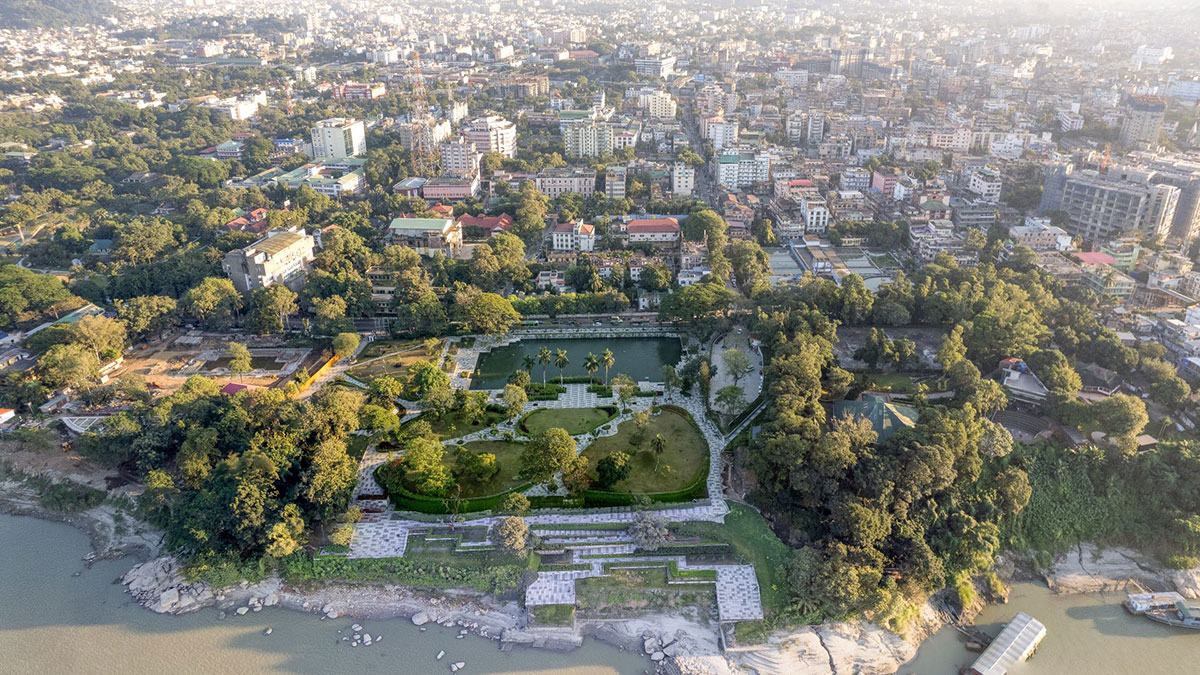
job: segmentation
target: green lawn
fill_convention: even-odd
[[[574,626],[575,605],[567,604],[543,605],[530,608],[530,612],[532,623],[539,626]]]
[[[408,341],[388,341],[373,343],[367,346],[359,357],[360,362],[382,356],[382,358],[353,366],[347,372],[350,376],[367,383],[376,378],[385,375],[391,375],[395,377],[404,377],[408,368],[417,362],[434,360],[439,356],[442,348],[442,341],[438,342],[432,350],[427,350],[423,341],[410,340]]]
[[[595,480],[597,461],[615,452],[621,451],[631,455],[633,467],[630,477],[616,484],[612,490],[637,494],[675,491],[690,485],[699,474],[707,471],[708,447],[703,436],[690,420],[673,412],[665,411],[653,416],[640,445],[633,447],[630,442],[636,429],[633,420],[623,421],[615,435],[596,439],[582,454],[589,460],[589,473]],[[659,433],[668,442],[660,458],[651,450],[651,440]],[[655,471],[656,461],[660,467]]]
[[[425,420],[430,424],[432,431],[444,440],[456,438],[490,427],[505,419],[505,414],[494,410],[488,410],[483,421],[476,424],[467,421],[461,410],[454,410],[442,416],[422,415],[419,419]]]
[[[792,554],[792,549],[778,538],[760,514],[751,507],[733,502],[728,502],[731,512],[727,515],[723,524],[704,522],[690,522],[671,525],[671,530],[680,536],[699,537],[708,540],[728,543],[738,556],[754,566],[759,583],[761,597],[767,618],[788,606],[789,599],[787,575]]]
[[[536,436],[551,428],[562,428],[572,435],[578,435],[591,431],[615,416],[616,411],[615,407],[597,407],[591,408],[544,409],[532,411],[521,420],[521,429],[531,436]]]
[[[348,455],[357,462],[362,458],[370,441],[370,436],[362,435],[350,435],[346,442]]]
[[[715,615],[716,607],[714,586],[709,584],[691,584],[671,585],[667,583],[668,578],[666,566],[659,565],[654,567],[636,567],[628,569],[610,569],[607,576],[580,579],[576,581],[576,607],[590,618],[622,618],[654,612],[668,612],[691,606],[698,607]]]
[[[902,394],[913,393],[915,389],[912,379],[907,375],[892,373],[874,373],[856,375],[856,385],[865,390],[888,392]]]
[[[462,488],[461,497],[468,498],[489,496],[506,492],[522,485],[526,482],[518,476],[521,466],[520,457],[524,447],[522,443],[502,441],[477,441],[460,446],[467,451],[475,454],[490,453],[495,456],[500,466],[499,472],[486,482],[477,484],[469,481],[459,481]],[[443,462],[447,466],[454,470],[458,450],[456,446],[447,446]]]

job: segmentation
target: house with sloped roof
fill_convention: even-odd
[[[858,400],[851,401],[847,400],[835,402],[833,406],[833,417],[838,419],[863,418],[869,422],[877,435],[876,443],[882,443],[900,430],[914,428],[921,414],[915,407],[893,402],[889,395],[878,393],[863,393]]]

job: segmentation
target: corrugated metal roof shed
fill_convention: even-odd
[[[1043,624],[1024,612],[1019,612],[972,665],[970,672],[976,675],[1005,675],[1014,664],[1024,661],[1045,636],[1046,630]]]

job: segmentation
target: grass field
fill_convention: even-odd
[[[702,435],[689,419],[672,412],[662,412],[652,416],[641,443],[635,447],[630,442],[635,432],[635,423],[631,420],[622,423],[614,436],[599,438],[589,445],[582,455],[589,460],[589,474],[596,479],[596,465],[599,460],[617,451],[622,451],[631,455],[633,467],[630,477],[616,484],[612,489],[619,492],[638,493],[670,492],[690,485],[699,473],[707,470],[708,447]],[[660,433],[667,442],[662,456],[658,458],[651,448],[651,440]],[[655,471],[656,461],[659,468]]]
[[[912,379],[907,375],[891,373],[873,373],[855,375],[855,385],[865,390],[888,392],[902,394],[912,393],[915,389]]]
[[[667,570],[662,566],[652,567],[609,570],[608,576],[581,579],[576,582],[576,604],[579,612],[586,613],[589,618],[621,618],[653,612],[673,611],[685,607],[693,606],[714,614],[716,610],[715,588],[710,584],[672,585],[667,584]]]
[[[444,415],[436,417],[429,415],[423,415],[420,419],[426,420],[430,425],[434,433],[438,434],[444,441],[460,437],[496,424],[505,419],[505,414],[492,410],[488,410],[483,421],[477,424],[473,424],[467,421],[461,410],[454,410]]]
[[[408,340],[406,341],[380,341],[368,345],[358,359],[361,363],[350,368],[347,373],[356,379],[367,382],[384,375],[391,375],[395,377],[403,377],[408,367],[420,361],[430,361],[439,357],[443,343],[439,341],[431,349],[427,349],[424,342],[419,340]]]
[[[544,409],[532,411],[521,422],[522,429],[531,436],[536,436],[551,428],[562,428],[572,435],[576,435],[586,433],[596,428],[614,416],[615,408],[607,408],[598,407],[592,408]]]
[[[500,466],[499,472],[486,482],[476,483],[460,480],[462,498],[470,498],[494,495],[511,490],[526,483],[518,475],[521,468],[520,457],[524,447],[522,443],[502,441],[477,441],[460,446],[466,451],[474,454],[491,453],[495,456]],[[458,448],[448,446],[442,462],[451,469],[455,468]]]

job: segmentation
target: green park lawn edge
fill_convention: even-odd
[[[584,427],[580,427],[578,431],[563,427],[571,435],[579,435],[591,432],[616,418],[620,413],[617,405],[601,405],[589,408],[539,408],[524,414],[518,422],[517,426],[519,430],[527,435],[532,435],[527,425],[527,420],[539,414],[550,413],[568,413],[572,411],[601,411],[607,416],[603,419]]]

